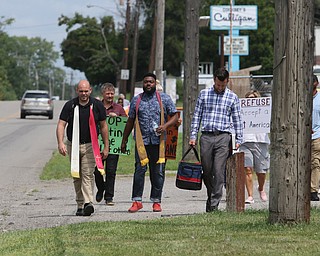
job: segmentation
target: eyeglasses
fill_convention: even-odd
[[[88,90],[79,90],[80,93],[88,93],[90,91]]]

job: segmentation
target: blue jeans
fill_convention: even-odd
[[[151,188],[150,200],[153,202],[157,202],[160,203],[161,201],[163,187],[165,176],[165,163],[160,164],[156,163],[159,158],[159,145],[145,145],[146,152],[149,159],[149,164],[148,162],[150,176]],[[141,167],[141,165],[137,149],[135,149],[135,170],[133,183],[132,200],[135,201],[142,201],[143,192],[144,188],[145,174],[147,170],[147,165]]]

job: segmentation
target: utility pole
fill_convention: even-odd
[[[165,0],[157,0],[157,23],[156,50],[155,57],[156,55],[155,64],[155,69],[157,78],[160,82],[160,84],[163,84],[163,78],[162,74],[163,68],[163,59],[164,39],[164,30],[165,10]]]
[[[151,48],[149,60],[148,72],[153,72],[155,69],[155,60],[156,56],[155,53],[156,43],[157,25],[157,9],[155,9],[154,17],[153,22],[153,28],[152,37]]]
[[[136,0],[135,16],[134,21],[134,36],[133,47],[132,56],[133,54],[132,61],[132,65],[131,84],[130,90],[131,94],[131,100],[134,96],[135,84],[136,79],[137,61],[138,44],[139,36],[139,26],[140,8],[140,1],[142,0]]]
[[[310,178],[311,166],[310,162],[311,154],[312,79],[312,69],[314,57],[314,0],[305,0],[295,1],[279,0],[274,2],[276,11],[274,41],[274,61],[272,103],[271,142],[271,155],[269,209],[269,223],[294,223],[310,221]]]
[[[127,70],[128,66],[128,43],[129,39],[130,23],[130,0],[127,0],[126,15],[125,29],[124,46],[123,51],[122,68],[123,70]],[[127,80],[125,79],[121,79],[120,88],[119,87],[120,93],[126,94]]]
[[[198,84],[199,62],[199,13],[200,1],[186,0],[185,30],[184,69],[184,85],[183,108],[183,138],[185,138],[183,141],[183,151],[184,153],[189,146],[190,134],[190,127],[193,114],[198,94]]]

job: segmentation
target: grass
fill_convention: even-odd
[[[55,151],[52,156],[48,163],[46,164],[42,173],[40,176],[40,179],[45,180],[57,179],[57,180],[61,179],[70,178],[70,163],[68,157],[64,157],[57,152],[59,151]],[[135,143],[133,141],[131,152],[133,152],[132,154],[128,156],[121,155],[118,164],[117,175],[130,175],[134,173],[134,148]],[[177,170],[178,164],[181,159],[182,155],[182,134],[180,133],[178,137],[177,156],[176,160],[168,160],[166,164],[166,170]]]
[[[261,256],[268,255],[318,255],[320,250],[319,237],[320,209],[312,208],[310,224],[303,223],[288,225],[268,225],[268,210],[259,211],[247,210],[243,213],[219,212],[198,214],[187,216],[149,220],[110,222],[90,222],[43,229],[6,232],[0,233],[0,254],[4,256],[55,255],[122,255],[138,256],[145,255],[224,255],[257,255]],[[69,160],[55,152],[41,176],[42,179],[58,179],[69,178]],[[118,174],[132,174],[134,166],[133,156],[120,157]],[[178,161],[168,161],[167,169],[175,170],[181,155],[181,135],[179,141]],[[4,216],[8,214],[5,210],[0,215]]]
[[[291,255],[318,255],[320,250],[319,239],[319,225],[298,224],[294,225],[271,225],[267,224],[268,211],[247,211],[241,214],[224,212],[220,212],[172,218],[164,218],[155,220],[90,223],[75,224],[66,226],[28,231],[18,231],[0,234],[0,247],[1,255],[27,256],[32,255],[129,255],[133,256],[148,255]],[[320,223],[320,210],[312,209],[311,223]]]

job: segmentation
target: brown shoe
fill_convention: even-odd
[[[133,213],[138,211],[143,208],[142,202],[134,201],[136,202],[133,202],[132,206],[128,209],[128,213],[129,212]]]

